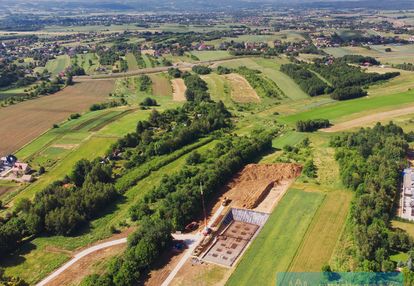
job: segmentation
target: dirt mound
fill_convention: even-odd
[[[249,164],[235,176],[235,177],[229,184],[230,190],[227,195],[231,200],[235,201],[237,207],[241,207],[251,209],[255,208],[265,198],[272,188],[284,181],[292,180],[293,179],[300,175],[302,167],[296,164],[281,163],[279,164]]]

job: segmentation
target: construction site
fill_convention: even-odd
[[[250,164],[246,166],[222,189],[221,195],[213,206],[209,206],[205,220],[197,222],[199,227],[194,233],[194,243],[187,249],[188,255],[183,254],[172,261],[172,265],[168,265],[169,272],[160,269],[155,271],[149,276],[160,279],[160,273],[172,285],[186,285],[186,281],[192,281],[200,273],[213,269],[229,276],[244,253],[260,232],[272,212],[291,184],[301,174],[301,166],[297,164],[283,163],[275,164]],[[150,278],[145,285],[156,285]]]
[[[228,267],[232,266],[241,255],[250,241],[252,241],[264,225],[268,218],[269,214],[243,209],[231,208],[223,220],[219,231],[210,247],[205,252],[201,259],[208,262]]]

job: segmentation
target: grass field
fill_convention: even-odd
[[[194,55],[201,61],[208,61],[226,59],[231,57],[231,55],[226,51],[193,51],[190,53]]]
[[[45,69],[46,69],[54,75],[56,75],[63,71],[68,67],[71,65],[71,61],[68,55],[60,55],[62,56],[57,56],[56,59],[55,59],[48,61],[45,67]]]
[[[202,79],[207,82],[211,98],[215,101],[219,101],[220,100],[229,108],[233,109],[234,107],[234,103],[231,98],[231,89],[230,84],[226,78],[215,73],[213,73],[206,75],[202,76]]]
[[[341,57],[345,55],[352,54],[357,54],[374,57],[378,59],[381,63],[386,64],[395,64],[407,62],[408,63],[414,63],[414,45],[373,45],[369,49],[362,47],[347,47],[329,48],[325,49],[326,52],[336,57]],[[385,52],[385,48],[391,48],[392,52]]]
[[[347,101],[337,102],[323,106],[318,108],[316,107],[309,110],[290,115],[287,115],[280,118],[280,121],[287,123],[294,123],[299,120],[322,118],[328,119],[334,122],[340,122],[355,116],[355,114],[364,115],[375,110],[385,110],[394,109],[398,107],[403,107],[414,102],[414,90],[393,95],[372,97],[371,96]]]
[[[113,89],[113,80],[106,80],[104,81],[98,81],[82,82],[66,88],[58,93],[40,98],[19,103],[2,109],[0,116],[1,125],[0,126],[0,131],[3,135],[0,145],[0,154],[12,153],[31,141],[50,128],[55,123],[59,123],[67,118],[70,114],[87,110],[92,104],[106,100],[108,95]]]
[[[85,70],[86,74],[93,74],[99,66],[99,61],[98,56],[94,53],[89,53],[85,54],[80,54],[76,56],[75,61],[77,64]]]
[[[337,191],[327,193],[326,197],[315,215],[307,233],[304,237],[302,243],[289,268],[289,271],[294,272],[316,272],[321,271],[322,266],[328,264],[341,233],[347,217],[352,197],[352,193],[349,191]]]
[[[321,193],[307,192],[294,189],[290,189],[279,203],[262,230],[250,246],[242,258],[240,262],[228,281],[226,285],[275,285],[276,273],[279,272],[287,271],[315,214],[320,205],[323,201],[325,196]]]
[[[128,67],[128,71],[135,70],[139,69],[138,64],[136,58],[133,53],[127,53],[125,57],[126,62],[127,60]]]
[[[394,220],[393,222],[392,220],[392,226],[393,228],[397,228],[401,229],[405,231],[413,238],[414,238],[414,223],[410,222],[406,222],[398,221]]]

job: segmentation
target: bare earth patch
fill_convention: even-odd
[[[126,244],[123,244],[103,249],[95,252],[81,259],[75,264],[70,267],[63,273],[49,283],[48,282],[48,286],[78,285],[86,276],[95,273],[95,269],[98,263],[111,257],[121,254],[126,248]]]
[[[408,107],[400,109],[382,112],[376,113],[358,118],[344,122],[336,124],[334,126],[321,130],[325,132],[337,132],[346,130],[367,125],[372,123],[389,119],[396,117],[410,114],[414,113],[414,106],[410,106],[412,107]]]
[[[186,101],[185,93],[187,89],[183,79],[179,78],[171,80],[173,91],[173,100],[176,101],[183,102],[181,101]]]
[[[112,90],[114,85],[113,80],[106,80],[102,81],[87,81],[78,83],[52,95],[44,96],[37,99],[30,100],[0,109],[0,132],[2,136],[0,143],[0,155],[14,152],[52,127],[53,123],[58,123],[67,118],[70,114],[84,111],[88,109],[92,104],[104,101]]]
[[[255,91],[244,77],[238,74],[232,73],[234,74],[230,74],[223,76],[230,82],[231,86],[231,97],[235,102],[244,103],[260,102],[260,98]]]
[[[266,197],[269,195],[277,201],[281,195],[281,191],[287,189],[288,182],[300,175],[301,170],[301,166],[296,164],[288,164],[281,163],[279,164],[248,164],[243,170],[239,172],[229,185],[229,191],[225,193],[225,196],[233,201],[233,206],[238,207],[252,209],[258,208],[264,211],[264,209],[271,211],[273,202],[268,202],[264,203]]]

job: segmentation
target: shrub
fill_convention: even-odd
[[[148,97],[147,97],[139,104],[142,106],[156,106],[158,105],[156,100],[152,98]]]
[[[80,118],[82,116],[78,113],[73,113],[75,114],[71,114],[69,118],[71,120]]]
[[[296,127],[297,131],[302,132],[312,132],[316,131],[321,128],[326,128],[330,126],[330,124],[329,120],[325,119],[311,119],[313,120],[309,120],[303,121],[301,120],[296,123]]]
[[[211,73],[211,69],[208,67],[200,65],[197,65],[192,67],[192,71],[200,75],[205,75]]]

